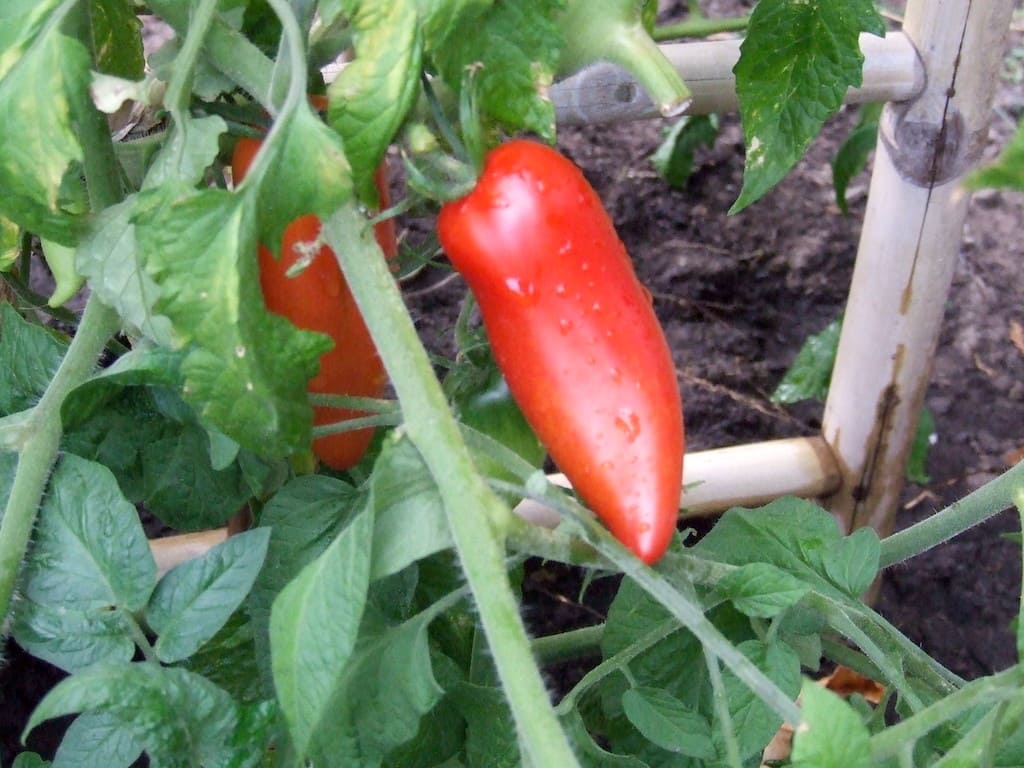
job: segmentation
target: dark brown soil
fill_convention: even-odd
[[[814,402],[783,409],[768,398],[807,335],[818,332],[841,313],[854,261],[866,195],[867,173],[852,184],[850,215],[842,215],[834,204],[829,161],[856,117],[849,109],[832,120],[792,175],[762,201],[734,217],[726,213],[739,192],[743,163],[742,136],[736,116],[725,116],[715,146],[698,153],[698,168],[684,190],[673,191],[656,175],[649,160],[664,126],[659,120],[606,128],[562,129],[560,147],[580,165],[605,202],[653,298],[674,352],[684,396],[688,451],[818,432],[822,407]],[[973,199],[926,402],[935,418],[937,440],[928,462],[929,484],[907,486],[897,526],[912,524],[975,489],[1019,459],[1024,440],[1024,343],[1014,343],[1012,329],[1024,321],[1024,242],[1020,236],[1024,217],[1021,195],[984,191]],[[1017,611],[1021,576],[1020,547],[1000,535],[1021,528],[1015,514],[1007,512],[942,547],[886,574],[877,608],[914,641],[958,674],[972,679],[1014,663],[1016,646],[1009,626]],[[582,603],[580,573],[534,564],[527,572],[524,597],[526,617],[538,635],[601,621],[614,589],[612,579],[591,584]],[[52,669],[10,647],[0,675],[0,765],[9,764],[27,713],[58,677]],[[443,269],[426,269],[406,285],[409,306],[429,346],[451,353],[450,328],[465,286]],[[1001,83],[987,154],[991,158],[1010,135],[1024,108],[1024,92],[1011,71]],[[736,0],[708,2],[710,10],[727,15],[746,6]],[[50,753],[57,729],[37,732],[34,748]],[[579,674],[580,666],[558,670],[556,684],[564,684]],[[411,223],[410,238],[422,233],[422,222]]]

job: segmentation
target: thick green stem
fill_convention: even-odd
[[[871,752],[873,761],[878,764],[885,759],[898,755],[904,748],[961,713],[975,706],[987,706],[1019,697],[1022,680],[1021,668],[1015,666],[1004,672],[974,681],[911,717],[880,732],[871,738]]]
[[[1024,460],[1001,475],[965,497],[926,519],[883,540],[881,544],[880,567],[885,568],[920,554],[950,539],[1000,512],[1013,506],[1015,494],[1024,489]]]
[[[652,38],[658,42],[687,38],[704,38],[716,34],[745,30],[749,25],[750,15],[720,19],[711,19],[706,17],[687,19],[680,22],[655,27],[652,33]]]
[[[598,624],[547,636],[535,638],[532,643],[534,653],[540,664],[551,664],[566,660],[584,658],[590,656],[600,655],[600,644],[605,628],[605,624]]]
[[[538,766],[572,766],[579,765],[550,705],[547,689],[537,667],[504,564],[504,539],[499,530],[512,514],[478,475],[427,355],[380,250],[354,205],[349,203],[324,223],[323,234],[336,254],[400,400],[408,435],[421,453],[436,483],[445,505],[453,540],[478,610],[495,664],[519,731],[527,764]]]

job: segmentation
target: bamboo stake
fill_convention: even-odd
[[[968,198],[958,181],[978,160],[986,138],[997,72],[1014,0],[910,0],[903,32],[915,43],[928,74],[926,89],[910,103],[887,105],[882,118],[864,224],[833,377],[823,419],[823,434],[838,459],[843,478],[841,488],[826,501],[847,531],[870,524],[884,536],[892,530],[906,463],[926,388],[946,300],[958,255]]]
[[[660,117],[658,109],[630,75],[616,65],[601,62],[590,66],[552,86],[548,92],[556,107],[556,121],[561,125],[597,124]],[[666,44],[659,46],[679,72],[693,93],[687,114],[721,113],[736,109],[735,79],[732,71],[740,55],[740,39]],[[864,34],[859,41],[865,58],[862,87],[849,90],[847,103],[901,101],[911,98],[924,88],[924,76],[920,61],[913,46],[904,34],[895,31],[884,38]]]
[[[817,497],[831,492],[839,485],[840,473],[827,445],[820,436],[775,440],[687,454],[684,464],[683,518],[721,512],[733,506],[750,506],[761,504],[783,495],[794,495],[806,498]],[[228,537],[228,526],[204,532],[175,535],[149,541],[161,576],[176,565],[201,555]],[[530,522],[553,529],[558,523],[558,513],[537,501],[525,500],[514,511]],[[569,483],[563,474],[552,474],[547,477],[554,484],[569,488]]]

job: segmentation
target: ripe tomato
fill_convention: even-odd
[[[600,199],[576,166],[554,149],[533,141],[513,140],[489,153],[478,183],[468,195],[443,206],[437,223],[441,245],[474,292],[495,357],[523,414],[577,492],[627,547],[649,564],[662,556],[675,530],[681,490],[684,437],[680,395],[671,353],[648,297]]]

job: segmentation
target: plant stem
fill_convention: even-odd
[[[950,539],[1013,505],[1015,494],[1024,490],[1024,460],[996,478],[941,511],[922,521],[884,539],[881,543],[880,568],[886,568],[922,553]]]
[[[655,41],[660,42],[683,38],[702,38],[719,33],[745,30],[749,24],[750,18],[749,14],[743,16],[720,19],[699,18],[689,19],[679,22],[655,27],[652,33],[652,37]]]
[[[733,721],[729,708],[728,696],[724,686],[718,659],[705,649],[704,656],[712,687],[712,698],[716,716],[726,748],[726,763],[733,768],[740,768],[742,764]]]
[[[533,651],[540,664],[551,664],[566,660],[583,658],[589,656],[600,655],[600,644],[605,628],[605,624],[598,624],[547,636],[534,638],[532,642]]]
[[[474,598],[505,694],[517,725],[527,765],[576,767],[577,761],[555,715],[538,668],[505,570],[503,534],[499,532],[512,514],[478,475],[430,362],[382,254],[354,205],[350,202],[323,223],[323,234],[335,253],[401,402],[407,433],[428,466],[444,502],[455,547]]]
[[[1003,672],[970,682],[962,688],[909,718],[878,733],[871,738],[871,750],[873,762],[879,763],[884,759],[899,754],[902,749],[967,709],[980,705],[989,705],[1019,697],[1022,680],[1021,670],[1017,665]]]

